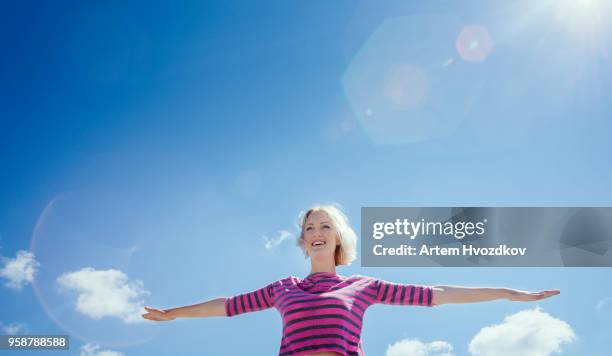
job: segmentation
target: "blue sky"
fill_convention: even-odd
[[[273,354],[278,351],[281,325],[275,309],[228,319],[191,319],[162,324],[140,323],[132,319],[139,304],[168,308],[252,290],[289,275],[306,276],[310,267],[290,237],[273,248],[265,248],[265,240],[296,233],[297,213],[316,203],[339,202],[357,229],[361,206],[610,206],[612,171],[609,161],[612,107],[604,94],[611,92],[611,27],[603,21],[611,6],[602,0],[573,1],[453,2],[322,2],[134,2],[123,4],[59,2],[5,4],[0,14],[0,168],[1,327],[3,333],[70,334],[72,355],[97,355],[106,350],[125,355],[204,355]],[[602,355],[611,346],[612,292],[610,268],[361,268],[358,263],[337,270],[342,275],[364,274],[404,283],[503,286],[527,290],[562,289],[559,297],[532,304],[503,302],[423,308],[373,307],[366,316],[363,337],[365,354],[384,355],[389,346],[427,350],[427,355],[472,355],[484,327],[496,325],[502,333],[527,317],[550,330],[563,355]]]

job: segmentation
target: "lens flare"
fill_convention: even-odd
[[[410,65],[400,65],[392,70],[385,84],[385,93],[391,104],[395,106],[399,109],[405,109],[422,105],[427,95],[428,85],[427,79],[425,73],[418,67]]]
[[[448,15],[420,14],[388,19],[367,39],[350,63],[342,78],[342,85],[354,115],[363,130],[374,143],[382,145],[396,145],[418,143],[445,137],[452,135],[477,103],[486,79],[483,66],[468,65],[455,59],[457,55],[454,43],[464,26],[458,18]],[[467,49],[467,55],[474,59],[485,58],[490,51],[492,41],[478,29],[471,38],[473,49]]]
[[[488,57],[493,47],[493,41],[487,29],[481,26],[465,26],[458,36],[455,45],[458,53],[463,60],[470,62],[482,62]]]
[[[140,344],[150,340],[156,331],[145,324],[128,324],[119,318],[107,317],[94,319],[78,310],[77,305],[86,296],[62,289],[58,282],[58,278],[68,272],[89,268],[104,270],[114,269],[130,275],[130,263],[133,256],[135,243],[132,236],[139,236],[138,232],[134,231],[139,221],[134,213],[136,209],[119,197],[106,193],[65,192],[52,199],[43,210],[36,223],[30,244],[30,249],[34,254],[41,267],[33,285],[34,293],[46,315],[63,331],[85,343],[92,342],[118,347]]]

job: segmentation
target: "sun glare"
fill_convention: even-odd
[[[604,14],[609,8],[608,4],[603,2],[600,0],[561,0],[556,2],[556,16],[557,20],[564,24],[569,31],[576,33],[595,32],[601,30],[604,23]]]
[[[562,33],[564,33],[567,39],[571,41],[575,47],[576,55],[581,54],[593,58],[602,57],[608,57],[610,48],[609,42],[610,36],[610,26],[607,20],[610,16],[612,6],[612,2],[605,0],[560,0],[555,3],[554,14]]]

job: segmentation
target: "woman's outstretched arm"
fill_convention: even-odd
[[[477,288],[453,286],[433,286],[433,299],[432,304],[435,305],[459,303],[472,303],[489,301],[501,299],[505,299],[513,301],[534,301],[543,299],[560,294],[560,290],[549,290],[538,292],[532,292],[503,288]]]
[[[170,321],[179,318],[202,317],[222,316],[226,316],[225,305],[226,298],[217,298],[198,304],[167,309],[162,310],[148,307],[145,306],[146,314],[142,314],[143,318],[155,321]]]

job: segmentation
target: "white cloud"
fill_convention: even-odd
[[[595,307],[595,309],[599,310],[602,309],[608,305],[612,302],[612,298],[610,297],[606,298],[605,298],[599,301],[598,302]]]
[[[453,349],[452,345],[444,341],[434,341],[430,343],[425,343],[415,339],[405,339],[397,342],[392,345],[389,345],[386,352],[386,356],[453,356]]]
[[[141,316],[144,304],[143,300],[138,299],[143,295],[148,294],[141,281],[129,281],[127,275],[120,271],[112,269],[106,270],[99,270],[90,267],[74,272],[67,272],[58,277],[57,282],[62,289],[73,290],[79,293],[76,306],[77,311],[93,319],[99,319],[103,317],[117,317],[127,324],[146,321]]]
[[[80,356],[123,356],[124,354],[120,352],[116,351],[108,350],[99,350],[101,346],[90,343],[84,344],[81,348]]]
[[[285,240],[293,238],[294,236],[292,233],[286,230],[280,230],[278,236],[273,238],[269,238],[265,236],[262,237],[265,243],[265,248],[269,250],[281,244]]]
[[[0,325],[2,332],[8,335],[26,334],[28,333],[28,329],[26,325],[22,323],[13,323],[6,325],[0,322]]]
[[[575,340],[576,336],[569,324],[544,312],[539,307],[531,310],[525,310],[506,317],[502,323],[482,328],[469,344],[469,350],[472,355],[479,356],[495,356],[499,355],[514,356],[545,356],[561,352],[561,345]]]
[[[131,257],[135,252],[140,250],[142,249],[140,245],[136,244],[138,245],[134,245],[125,250],[126,254]]]
[[[9,288],[17,290],[21,290],[24,285],[33,282],[35,275],[40,264],[36,261],[33,253],[23,250],[19,250],[15,258],[11,258],[1,257],[4,267],[0,271],[0,277],[6,278],[8,281],[4,284]]]

